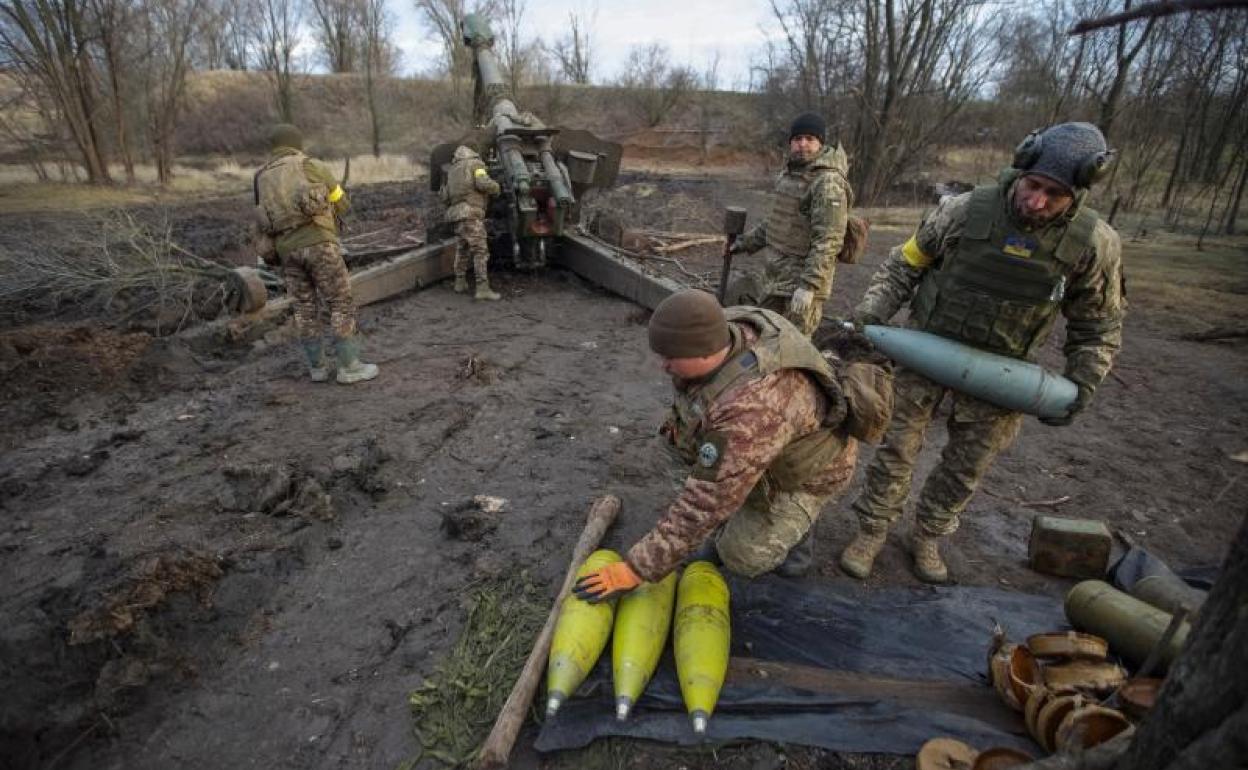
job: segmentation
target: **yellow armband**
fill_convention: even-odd
[[[912,236],[902,247],[901,252],[904,259],[911,266],[917,268],[926,268],[932,261],[931,257],[925,254],[917,242],[917,236]]]
[[[345,192],[340,185],[336,185],[335,187],[328,196],[328,200],[331,204],[336,203],[345,195]]]
[[[474,172],[474,177],[479,178],[488,176],[488,172],[483,168],[477,168]]]

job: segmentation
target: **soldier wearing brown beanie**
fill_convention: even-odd
[[[649,343],[673,381],[675,399],[661,432],[691,471],[678,495],[651,531],[629,549],[625,559],[579,580],[577,594],[594,602],[662,578],[708,540],[707,556],[719,559],[728,570],[751,577],[773,571],[786,576],[800,576],[810,568],[813,552],[812,528],[824,505],[848,487],[857,457],[857,443],[845,430],[846,402],[832,365],[795,326],[773,311],[747,306],[723,309],[710,293],[686,289],[659,303],[648,325]]]

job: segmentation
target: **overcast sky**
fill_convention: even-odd
[[[549,42],[565,34],[569,10],[598,8],[592,34],[596,55],[591,59],[593,80],[598,83],[615,78],[633,45],[661,42],[670,49],[674,63],[688,64],[701,73],[718,51],[721,88],[745,88],[748,84],[750,58],[765,45],[767,31],[776,28],[766,0],[598,0],[528,0],[522,27],[527,38],[540,37]],[[398,20],[397,41],[404,54],[403,71],[408,74],[428,71],[441,53],[437,42],[428,35],[411,0],[391,0],[390,5]],[[493,24],[498,33],[498,19]]]

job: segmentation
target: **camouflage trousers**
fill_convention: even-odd
[[[800,316],[790,313],[791,294],[773,290],[769,287],[767,279],[761,273],[748,273],[730,285],[725,296],[725,304],[729,306],[738,305],[749,305],[774,311],[784,316],[808,337],[813,334],[822,319],[824,306],[827,298],[814,297],[806,314]]]
[[[732,572],[751,578],[773,571],[785,560],[789,552],[811,529],[826,505],[839,497],[851,482],[857,457],[857,442],[850,441],[846,448],[835,461],[836,468],[822,475],[819,494],[803,491],[790,492],[771,489],[764,478],[751,492],[744,505],[732,515],[715,536],[715,546],[723,566]]]
[[[356,330],[356,309],[353,301],[348,272],[338,242],[328,241],[294,250],[282,258],[282,270],[287,290],[293,301],[296,326],[299,335],[306,339],[319,339],[323,334],[321,319],[321,303],[328,307],[330,329],[335,337],[344,338],[352,336]]]
[[[488,281],[488,264],[489,254],[486,234],[483,220],[479,218],[468,218],[455,223],[457,242],[454,271],[456,277],[467,277],[468,263],[470,256],[476,282],[481,283]]]
[[[910,491],[914,466],[924,443],[925,432],[946,392],[953,392],[952,411],[947,424],[949,437],[938,464],[929,475],[919,495],[916,512],[917,525],[929,536],[951,535],[959,526],[959,516],[998,454],[1012,443],[1021,426],[1023,415],[949,389],[901,367],[895,378],[895,403],[891,423],[867,470],[865,489],[853,506],[865,531],[884,531],[899,517]]]

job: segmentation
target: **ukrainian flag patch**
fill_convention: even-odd
[[[1027,237],[1018,235],[1007,235],[1005,239],[1003,250],[1005,254],[1016,257],[1025,258],[1030,258],[1038,244],[1033,240]]]

